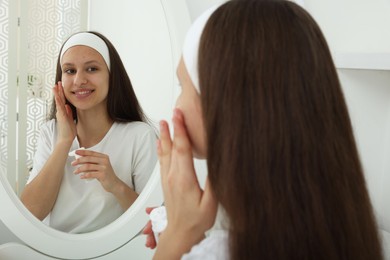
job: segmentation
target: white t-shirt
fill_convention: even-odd
[[[59,193],[55,204],[51,212],[44,222],[50,226],[58,230],[71,233],[83,233],[93,231],[105,226],[115,220],[124,212],[116,198],[110,193],[105,191],[100,182],[95,179],[91,180],[85,180],[74,174],[75,167],[70,164],[75,158],[71,155],[67,160]],[[157,161],[156,142],[157,137],[153,129],[147,124],[142,122],[120,123],[115,122],[102,140],[94,146],[85,149],[96,151],[108,155],[115,174],[131,188],[139,194],[145,186],[151,175]],[[34,164],[27,183],[31,182],[40,172],[53,150],[57,137],[57,128],[54,118],[41,127],[41,133],[34,159]],[[71,151],[81,148],[76,137],[69,151]]]
[[[207,237],[198,244],[192,247],[191,251],[188,253],[183,255],[181,259],[184,260],[226,260],[230,259],[229,247],[228,245],[229,241],[228,237],[228,231],[224,230],[212,230]]]
[[[183,255],[181,259],[184,260],[226,260],[230,259],[228,232],[229,226],[229,220],[225,211],[221,205],[219,204],[216,219],[214,226],[210,230],[206,232],[206,238],[202,240],[199,244],[193,246],[189,253]]]

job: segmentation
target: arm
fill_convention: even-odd
[[[54,206],[60,187],[64,170],[65,163],[68,156],[67,154],[70,146],[65,143],[57,143],[52,154],[50,156],[42,169],[39,173],[30,183],[26,185],[21,196],[21,201],[33,215],[42,220],[49,214]]]
[[[131,206],[138,197],[138,193],[137,193],[133,190],[125,183],[118,178],[118,183],[115,188],[113,188],[111,192],[116,198],[123,209],[126,210]]]
[[[57,110],[57,128],[58,126],[57,142],[54,147],[53,151],[50,156],[50,148],[48,148],[44,141],[45,138],[42,134],[40,142],[41,143],[39,148],[35,157],[41,160],[47,160],[39,173],[30,183],[26,185],[21,196],[21,200],[23,203],[30,211],[34,215],[39,219],[42,220],[50,213],[55,203],[60,187],[65,165],[70,147],[76,135],[76,128],[73,121],[72,112],[69,106],[65,104],[65,99],[60,81],[53,89]]]

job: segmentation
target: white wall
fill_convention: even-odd
[[[390,52],[390,0],[328,0],[324,1],[312,0],[304,0],[304,6],[309,11],[319,24],[323,31],[333,51],[344,52]]]
[[[191,18],[193,21],[197,17],[205,10],[215,4],[224,2],[227,0],[186,0]]]
[[[361,157],[362,164],[367,177],[368,188],[372,196],[373,204],[378,210],[383,204],[382,197],[383,183],[383,179],[385,171],[390,169],[386,164],[390,150],[390,145],[389,141],[390,135],[390,90],[389,86],[390,78],[390,71],[362,70],[352,70],[340,69],[339,75],[345,95],[351,118],[358,147]]]

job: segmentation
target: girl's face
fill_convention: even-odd
[[[94,109],[98,108],[106,110],[106,105],[109,86],[109,73],[108,68],[102,56],[95,49],[85,46],[80,45],[69,48],[63,56],[61,65],[62,71],[62,80],[65,96],[69,102],[73,104],[77,109],[79,111]]]
[[[177,71],[177,75],[180,82],[181,88],[181,92],[176,102],[176,107],[180,109],[184,115],[184,120],[192,147],[194,155],[194,157],[201,159],[205,159],[207,152],[206,141],[206,137],[203,120],[200,96],[193,84],[185,66],[183,59],[181,59],[178,66]]]

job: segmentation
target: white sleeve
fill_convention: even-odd
[[[45,164],[49,157],[52,151],[53,138],[54,132],[55,124],[54,120],[52,120],[42,126],[40,131],[40,135],[37,144],[37,148],[34,157],[32,171],[31,169],[27,183],[27,184],[31,182],[39,173]]]
[[[145,131],[143,135],[137,143],[137,150],[134,159],[135,159],[133,171],[132,176],[132,180],[134,185],[134,189],[138,194],[142,191],[149,179],[151,175],[157,161],[157,153],[156,144],[157,138],[156,134],[153,129],[149,127],[147,131]]]

